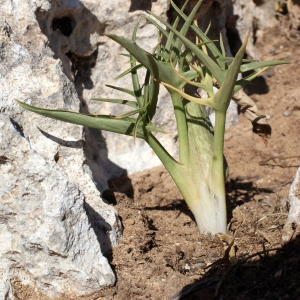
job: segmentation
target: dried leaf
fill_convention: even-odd
[[[253,128],[253,132],[257,134],[263,139],[266,144],[268,142],[266,141],[270,138],[271,134],[271,127],[268,123],[267,118],[267,116],[260,113],[256,105],[252,99],[242,90],[239,90],[232,98],[240,107],[241,111],[244,115],[252,124]]]

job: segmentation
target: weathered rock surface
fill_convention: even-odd
[[[72,181],[61,172],[50,166],[44,158],[31,148],[28,141],[22,133],[17,131],[9,117],[1,115],[0,120],[0,134],[1,170],[2,178],[0,195],[1,199],[0,208],[1,219],[0,244],[0,269],[1,275],[2,285],[9,289],[9,278],[17,277],[24,282],[33,284],[46,295],[58,296],[62,293],[69,293],[82,294],[100,289],[101,287],[113,284],[115,280],[115,276],[102,252],[101,244],[110,242],[108,237],[100,243],[99,242],[84,207],[84,195]]]
[[[272,27],[276,23],[275,13],[275,4],[276,0],[255,0],[251,1],[247,0],[241,0],[237,1],[233,0],[232,2],[233,8],[232,15],[227,21],[227,28],[231,33],[233,38],[240,39],[240,44],[244,40],[248,32],[250,31],[250,36],[248,44],[247,49],[248,58],[259,59],[257,51],[255,47],[255,41],[258,36],[263,34],[263,30],[268,27]],[[235,43],[236,49],[233,50],[234,55],[236,53],[240,45],[238,42]],[[233,46],[235,44],[230,41]]]
[[[299,31],[300,27],[300,0],[288,0],[287,3],[289,15],[290,21],[290,29]]]
[[[100,193],[93,181],[93,175],[84,152],[86,143],[84,139],[82,127],[58,122],[21,110],[16,103],[16,99],[38,106],[79,111],[80,102],[73,84],[64,74],[60,60],[55,58],[47,39],[41,32],[35,15],[38,9],[51,7],[51,3],[45,1],[40,3],[25,1],[13,2],[1,0],[0,29],[0,109],[1,113],[0,146],[0,229],[0,299],[12,299],[11,282],[12,277],[18,277],[22,283],[33,285],[47,295],[58,296],[64,293],[73,293],[82,294],[98,290],[102,287],[113,284],[115,277],[105,256],[120,239],[122,229],[115,210],[101,200]],[[106,184],[105,174],[99,174],[99,184]]]
[[[282,238],[284,242],[287,242],[294,237],[296,237],[300,232],[300,168],[297,169],[296,175],[292,184],[290,188],[289,195],[289,211],[288,218],[285,225],[283,229]]]

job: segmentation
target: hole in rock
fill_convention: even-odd
[[[253,3],[254,1],[255,5],[259,6],[265,3],[267,1],[261,0],[254,0]]]
[[[152,4],[152,0],[142,0],[144,1],[138,0],[131,0],[131,5],[129,11],[130,12],[136,11],[137,10],[141,10],[146,11],[151,10]]]
[[[10,121],[14,127],[21,136],[22,137],[24,138],[25,136],[23,131],[23,127],[17,122],[10,117]]]
[[[116,196],[115,198],[114,192],[110,191],[112,190],[107,189],[106,190],[105,189],[101,195],[102,198],[106,200],[109,204],[116,205],[117,203]]]
[[[2,155],[0,157],[0,165],[5,164],[9,161],[9,160],[6,156]]]
[[[60,157],[59,154],[59,152],[58,152],[54,155],[54,159],[56,163],[57,163]]]
[[[59,29],[63,35],[69,37],[73,31],[72,22],[70,18],[68,17],[64,17],[60,18],[54,18],[52,21],[52,28],[54,32],[57,29]]]

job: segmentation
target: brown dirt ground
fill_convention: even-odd
[[[228,129],[225,136],[225,153],[230,169],[230,177],[227,183],[227,196],[229,229],[232,234],[237,230],[234,244],[238,261],[235,265],[217,264],[210,268],[205,268],[224,256],[226,245],[218,239],[200,235],[192,216],[175,185],[163,167],[160,167],[110,181],[110,191],[106,191],[106,197],[118,211],[124,227],[124,235],[119,245],[114,249],[109,258],[117,278],[116,285],[89,296],[77,297],[66,296],[60,299],[84,300],[101,299],[110,300],[137,299],[185,299],[300,299],[300,238],[294,237],[287,245],[282,245],[281,234],[288,212],[288,190],[300,163],[299,141],[300,133],[300,83],[299,79],[300,61],[300,42],[294,37],[287,39],[285,23],[279,22],[276,27],[268,30],[255,42],[262,60],[289,60],[292,64],[276,67],[250,85],[247,90],[256,103],[259,109],[270,117],[270,123],[273,129],[272,136],[267,145],[253,132],[251,124],[241,115],[239,124]],[[15,299],[46,299],[15,282]]]

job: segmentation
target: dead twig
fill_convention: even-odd
[[[257,252],[242,259],[241,258],[241,263],[243,263],[252,258],[256,256],[260,256],[261,254],[265,254],[265,255],[270,252],[273,251],[277,251],[283,249],[280,247],[275,247],[277,248],[265,249],[262,251]]]
[[[292,183],[293,181],[294,180],[290,180],[285,182],[284,182],[280,184],[270,187],[269,189],[274,189],[275,188],[284,186]]]
[[[288,159],[296,158],[300,158],[300,156],[298,155],[296,156],[283,157],[281,156],[272,156],[269,158],[265,160],[259,162],[259,165],[276,166],[283,168],[298,167],[299,167],[299,163],[298,165],[285,165],[277,162],[278,158],[280,161]],[[273,161],[275,164],[268,163],[269,161]]]

